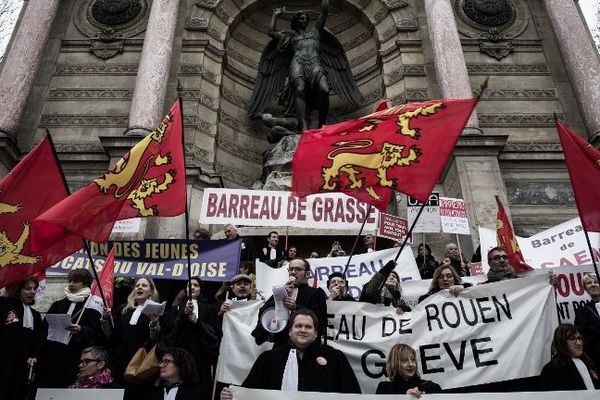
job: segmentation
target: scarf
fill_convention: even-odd
[[[297,349],[291,348],[289,353],[287,361],[285,367],[282,380],[281,389],[283,391],[298,391],[298,376],[299,372],[297,354]]]
[[[91,291],[90,287],[85,287],[81,289],[75,293],[71,293],[67,286],[64,290],[65,295],[68,300],[73,303],[79,303],[85,301],[88,296],[90,295]]]
[[[495,282],[516,278],[517,276],[511,266],[508,266],[507,268],[501,271],[494,271],[490,269],[487,274],[488,281],[491,282]]]
[[[23,314],[23,327],[26,328],[33,330],[34,328],[34,321],[32,312],[30,306],[26,304],[23,304],[24,311]]]
[[[106,368],[99,374],[94,376],[78,378],[73,385],[69,386],[69,388],[87,388],[92,389],[97,388],[101,388],[108,384],[114,382],[110,369]]]

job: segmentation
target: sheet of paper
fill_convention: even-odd
[[[289,296],[288,295],[285,285],[279,285],[277,286],[273,286],[273,294],[275,305],[275,319],[280,320],[288,320],[290,313],[288,309],[284,306],[283,300],[287,297],[289,297],[295,300],[297,296],[298,289],[294,288],[292,292]]]
[[[48,324],[48,333],[47,340],[54,341],[65,344],[68,344],[72,333],[65,328],[72,324],[71,316],[67,314],[46,314],[45,318]]]
[[[147,314],[158,314],[156,315],[162,316],[165,310],[166,306],[166,301],[159,303],[153,301],[149,299],[144,303],[144,305],[142,309],[142,313]]]

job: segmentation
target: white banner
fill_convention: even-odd
[[[378,210],[372,206],[367,218],[368,205],[342,193],[324,193],[311,195],[303,198],[293,197],[290,192],[210,188],[206,188],[204,192],[199,222],[203,224],[231,224],[253,226],[287,226],[311,228],[321,226],[325,229],[345,230],[359,229],[367,216],[364,230],[371,231],[377,228]]]
[[[579,217],[571,220],[541,232],[528,238],[516,237],[526,262],[534,268],[547,268],[582,265],[590,264],[592,262],[584,232]],[[496,246],[496,234],[495,230],[480,227],[479,230],[483,269],[486,273],[488,269],[487,256],[488,250]],[[594,232],[588,232],[596,260],[600,259],[600,233]]]
[[[412,233],[438,233],[441,229],[439,203],[440,200],[438,192],[433,192],[430,196],[428,201],[421,214],[414,228]],[[407,218],[409,226],[410,227],[417,216],[422,205],[423,204],[409,196],[407,196]]]
[[[388,399],[413,400],[416,398],[409,395],[381,395],[329,393],[311,392],[286,392],[284,397],[281,391],[269,390],[251,389],[239,387],[231,387],[234,394],[234,400],[283,400],[305,400],[308,398],[312,400],[384,400]],[[423,398],[427,400],[540,400],[593,400],[597,399],[598,391],[555,391],[551,392],[521,392],[499,393],[459,393],[437,394],[426,394]]]
[[[439,209],[442,232],[447,233],[470,235],[469,223],[464,200],[453,198],[440,197],[440,207]]]
[[[141,222],[141,218],[132,218],[130,219],[120,220],[115,223],[111,232],[112,233],[138,233],[140,229]]]
[[[399,251],[397,247],[368,253],[354,255],[346,272],[350,292],[354,298],[358,299],[363,286],[389,261],[394,259]],[[317,279],[317,285],[322,288],[328,293],[326,283],[329,275],[334,272],[343,272],[349,256],[339,257],[315,258],[308,259],[311,267],[312,274],[309,278],[309,284],[312,285],[315,275]],[[287,268],[274,269],[256,260],[256,283],[257,289],[266,298],[270,297],[273,286],[283,284],[287,281],[288,275]],[[395,270],[402,281],[415,280],[421,280],[413,253],[410,247],[405,247],[398,260]]]
[[[550,360],[550,344],[557,320],[553,291],[544,274],[531,277],[466,288],[457,298],[444,291],[431,296],[410,312],[398,315],[393,308],[362,303],[344,302],[328,302],[328,343],[346,354],[361,385],[363,393],[374,393],[378,382],[385,379],[383,375],[386,354],[394,344],[401,342],[410,344],[417,350],[419,369],[424,378],[438,383],[444,388],[459,387],[539,375],[544,364]],[[251,303],[240,304],[225,315],[224,335],[220,352],[232,355],[219,361],[217,380],[240,385],[262,349],[256,346],[252,337],[244,329],[251,330],[257,319],[257,306]],[[241,334],[231,335],[231,324],[241,324],[250,323],[250,327],[234,329]]]

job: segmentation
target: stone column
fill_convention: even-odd
[[[576,5],[572,0],[544,0],[549,20],[557,40],[558,46],[563,58],[566,69],[590,138],[600,135],[600,111],[597,107],[600,103],[600,61],[593,46],[584,22],[581,18]]]
[[[129,116],[129,128],[125,131],[125,135],[144,135],[155,128],[161,121],[163,113],[171,60],[180,0],[153,0],[142,50]]]
[[[469,98],[473,96],[462,48],[450,0],[424,0],[429,36],[433,52],[436,77],[443,98]],[[476,112],[472,113],[464,133],[482,133],[478,129],[478,121]]]
[[[0,75],[0,135],[5,134],[15,137],[20,126],[21,120],[24,114],[28,98],[33,87],[34,81],[57,11],[60,0],[31,0],[25,3],[26,8],[11,47],[7,55],[3,70]]]

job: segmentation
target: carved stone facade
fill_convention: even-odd
[[[462,197],[458,184],[462,171],[476,171],[479,179],[486,179],[490,159],[498,161],[510,209],[518,233],[535,232],[576,214],[554,126],[554,112],[566,120],[574,130],[584,135],[586,130],[543,6],[536,0],[453,0],[453,7],[474,96],[479,94],[479,85],[487,78],[491,78],[477,109],[483,136],[481,143],[464,142],[459,151],[486,159],[481,171],[472,162],[454,162],[440,181],[439,190],[445,195]],[[129,123],[129,113],[151,4],[150,0],[114,1],[83,0],[61,2],[46,51],[15,142],[24,153],[43,136],[46,127],[52,132],[70,184],[76,186],[108,167],[113,156],[102,144],[101,137],[121,138]],[[264,152],[271,148],[262,126],[249,118],[246,108],[251,94],[261,53],[269,38],[267,34],[271,10],[283,4],[274,0],[204,0],[181,2],[170,71],[164,110],[168,109],[179,83],[184,104],[186,149],[189,170],[201,170],[192,181],[192,202],[198,205],[204,187],[217,184],[235,188],[250,188],[261,177]],[[338,96],[332,93],[330,111],[332,122],[369,113],[383,96],[396,104],[439,97],[423,2],[419,0],[332,0],[327,26],[341,41],[365,103],[361,110],[353,110],[342,104]],[[316,2],[300,1],[290,2],[290,9],[315,7]],[[288,28],[289,19],[281,18],[278,28]],[[192,215],[192,223],[197,224],[197,215]],[[563,213],[555,213],[559,205]]]

